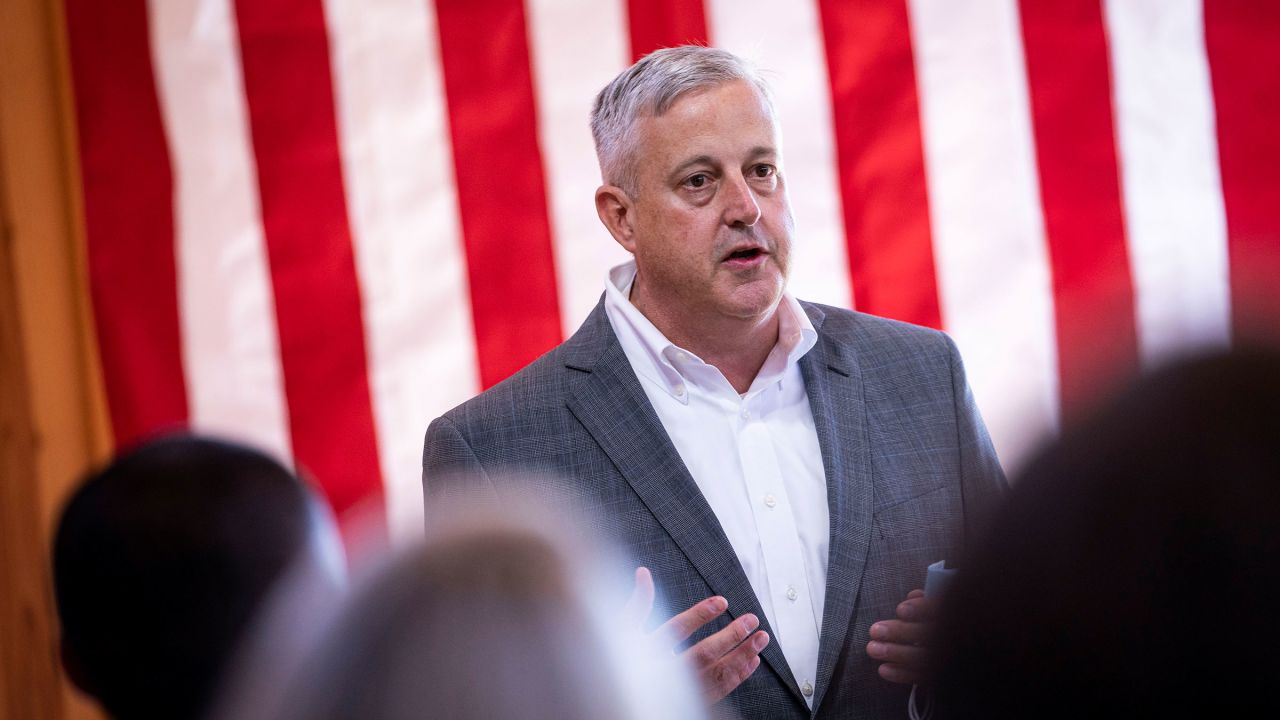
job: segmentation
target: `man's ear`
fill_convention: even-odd
[[[598,216],[613,237],[624,249],[633,254],[635,250],[635,242],[634,221],[635,213],[633,201],[626,192],[617,186],[603,185],[596,190],[595,199]]]

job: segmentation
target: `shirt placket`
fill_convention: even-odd
[[[756,392],[740,400],[736,419],[739,455],[750,506],[758,533],[767,577],[769,604],[769,620],[782,650],[807,702],[811,704],[816,666],[801,666],[797,658],[816,658],[819,632],[813,617],[811,591],[808,581],[804,554],[790,501],[766,418],[760,415],[768,410],[763,393]]]

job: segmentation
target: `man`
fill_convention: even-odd
[[[643,565],[672,607],[687,608],[667,624],[676,639],[692,638],[689,655],[713,700],[723,695],[743,718],[900,717],[905,713],[906,684],[917,678],[929,604],[914,596],[895,611],[898,602],[923,580],[928,563],[957,554],[962,539],[1001,491],[1003,476],[969,392],[954,345],[940,332],[797,301],[785,291],[793,229],[776,120],[767,88],[752,68],[724,50],[684,47],[654,52],[624,72],[599,94],[591,117],[604,183],[595,196],[599,218],[635,261],[611,270],[602,301],[574,337],[508,380],[431,423],[424,450],[424,484],[428,507],[461,485],[501,496],[510,471],[568,477],[581,506],[596,513]],[[644,570],[636,576],[643,594],[650,579]]]
[[[62,659],[70,679],[115,718],[207,718],[229,676],[231,660],[246,630],[284,575],[304,565],[325,581],[312,587],[336,595],[346,579],[341,546],[331,518],[298,477],[255,449],[181,434],[155,440],[120,456],[85,481],[64,509],[55,540],[53,567],[58,613],[62,628]]]

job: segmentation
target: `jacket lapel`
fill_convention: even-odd
[[[801,369],[817,432],[827,484],[831,527],[824,609],[820,639],[814,709],[819,707],[843,648],[859,592],[871,540],[872,514],[872,492],[869,473],[869,443],[861,374],[854,357],[821,330],[825,314],[815,306],[805,303],[804,307],[818,332],[819,341],[800,361]]]
[[[566,369],[585,375],[575,383],[567,401],[568,408],[588,431],[715,594],[726,597],[732,617],[753,612],[771,637],[775,635],[719,522],[688,471],[647,398],[608,321],[602,302],[564,347]],[[798,699],[802,697],[779,645],[773,641],[760,654]]]

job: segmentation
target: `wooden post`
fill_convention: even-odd
[[[48,582],[47,545],[37,509],[41,506],[36,466],[35,431],[33,427],[22,340],[19,328],[11,255],[12,233],[5,213],[3,250],[0,254],[0,366],[0,552],[0,622],[5,630],[0,635],[0,715],[6,718],[64,718],[51,611],[53,606]]]
[[[80,195],[62,4],[60,0],[5,0],[0,3],[0,323],[0,589],[0,719],[92,720],[102,715],[72,689],[58,670],[56,625],[49,573],[49,548],[57,514],[76,480],[110,453],[110,439],[87,301],[79,204]]]

